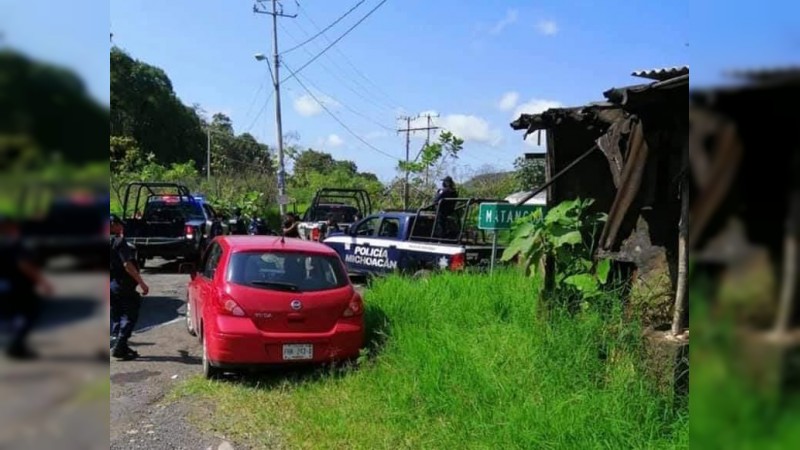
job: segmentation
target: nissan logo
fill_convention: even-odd
[[[302,304],[300,300],[294,299],[296,300],[291,301],[290,305],[293,310],[299,310],[302,308]]]

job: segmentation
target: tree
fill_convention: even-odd
[[[171,81],[162,69],[134,59],[117,47],[111,49],[111,129],[113,135],[133,137],[144,152],[153,153],[158,161],[164,163],[181,162],[192,160],[199,167],[205,164],[206,144],[206,134],[199,116],[194,108],[184,105],[175,94]]]
[[[406,171],[416,174],[421,174],[438,164],[443,164],[448,157],[457,158],[458,152],[462,150],[464,141],[447,131],[443,131],[439,136],[438,142],[431,143],[424,146],[420,153],[420,157],[413,161],[400,161],[398,165],[399,170]]]
[[[546,182],[545,161],[541,159],[528,160],[523,157],[518,157],[514,162],[515,173],[514,176],[516,180],[518,189],[525,191],[533,189],[542,185]]]
[[[8,136],[10,141],[5,146],[10,149],[13,141],[24,142],[21,147],[14,143],[15,148],[25,148],[24,156],[29,157],[33,148],[42,156],[37,164],[45,164],[52,159],[47,155],[57,153],[64,162],[81,164],[107,159],[109,132],[109,111],[89,96],[81,79],[73,72],[58,66],[29,59],[21,54],[10,50],[0,50],[0,136]],[[34,162],[28,158],[26,164]],[[14,154],[15,150],[6,155]]]

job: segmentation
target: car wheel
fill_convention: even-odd
[[[186,304],[186,324],[187,332],[192,336],[196,336],[197,334],[195,329],[193,325],[191,303],[187,297]]]
[[[219,379],[222,374],[220,369],[212,366],[208,357],[207,341],[203,333],[202,340],[202,364],[204,377],[208,380]]]

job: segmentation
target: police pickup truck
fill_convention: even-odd
[[[403,211],[387,211],[371,215],[354,224],[344,233],[327,237],[322,242],[335,249],[345,263],[351,276],[371,276],[396,272],[418,276],[441,270],[461,270],[467,268],[489,268],[492,250],[491,237],[477,228],[477,206],[484,202],[496,202],[498,200],[460,199],[446,199],[413,212]],[[503,248],[498,246],[496,256],[502,255]]]
[[[305,211],[299,224],[298,229],[301,239],[318,241],[324,239],[325,235],[348,229],[355,222],[357,217],[363,217],[372,213],[372,207],[368,192],[362,189],[323,188],[316,193],[309,208]],[[328,217],[332,217],[338,226],[340,230],[328,230],[325,224]]]
[[[175,260],[179,258],[189,261],[197,260],[204,247],[213,218],[216,214],[212,207],[201,198],[195,198],[184,185],[172,183],[133,182],[126,187],[122,217],[125,222],[125,231],[128,241],[136,247],[139,266],[143,269],[147,259],[158,257],[168,260]]]

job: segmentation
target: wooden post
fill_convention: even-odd
[[[688,291],[688,261],[689,257],[687,244],[689,231],[689,163],[688,148],[684,147],[682,158],[683,175],[681,181],[681,188],[680,192],[681,202],[679,225],[678,258],[678,268],[676,294],[674,308],[674,313],[671,330],[673,336],[678,336],[684,329],[684,315],[687,303]]]
[[[777,335],[782,335],[789,330],[793,313],[793,308],[797,292],[798,236],[800,232],[800,190],[796,188],[790,194],[787,225],[784,244],[783,273],[781,290],[778,311],[773,332]]]

